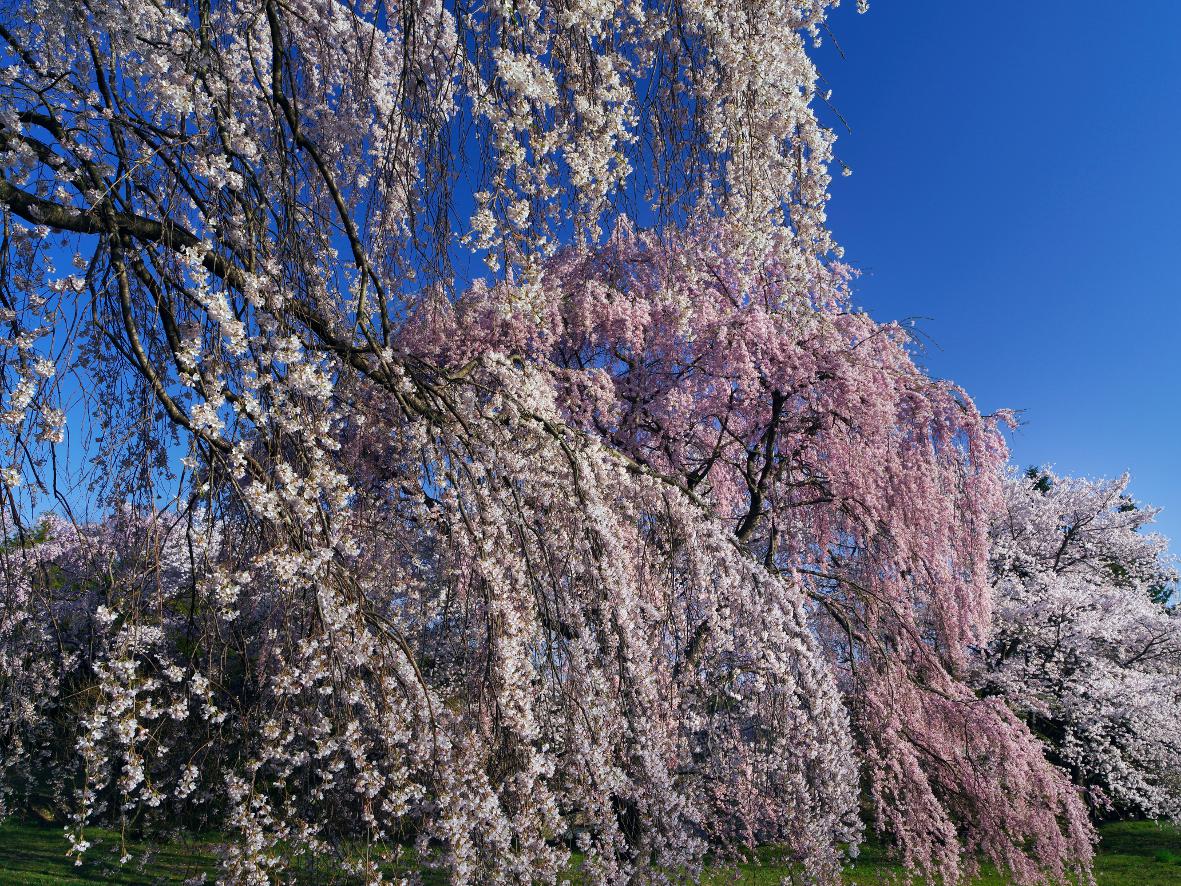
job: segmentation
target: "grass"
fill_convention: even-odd
[[[1100,827],[1101,842],[1096,854],[1095,871],[1098,886],[1181,886],[1181,829],[1171,825],[1139,821],[1127,821],[1107,824]],[[880,852],[872,855],[861,870],[854,869],[848,881],[859,886],[883,882],[886,873],[894,870]],[[1001,886],[1009,881],[986,867],[973,886]]]
[[[87,831],[87,837],[94,845],[86,854],[84,865],[78,866],[65,854],[68,847],[62,828],[54,825],[7,822],[0,826],[0,884],[18,886],[78,886],[103,883],[127,884],[134,886],[180,883],[206,872],[211,883],[215,878],[217,857],[212,845],[194,841],[179,841],[163,844],[127,843],[131,860],[126,864],[119,864],[121,852],[118,833],[108,831]]]
[[[8,822],[0,826],[0,884],[21,886],[75,886],[110,883],[150,886],[182,883],[205,872],[211,883],[216,874],[217,856],[214,844],[197,839],[152,845],[133,842],[128,844],[132,861],[120,866],[118,834],[96,830],[87,837],[95,844],[79,868],[65,854],[66,844],[60,826]],[[1095,865],[1099,886],[1181,886],[1181,829],[1149,822],[1118,822],[1100,827],[1102,839]],[[881,850],[870,846],[846,875],[846,882],[860,886],[885,883],[900,873]],[[772,851],[766,851],[763,866],[742,867],[737,881],[745,886],[768,886],[779,883],[786,870],[776,864]],[[998,886],[1007,882],[994,872],[985,871],[973,886]],[[711,886],[734,882],[733,872],[713,871],[705,880]],[[315,873],[299,878],[310,885],[337,879]]]
[[[1098,881],[1103,886],[1181,886],[1181,829],[1144,822],[1119,822],[1101,828],[1102,840],[1097,862]]]

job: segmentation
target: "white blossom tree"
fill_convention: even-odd
[[[1001,694],[1052,748],[1054,760],[1069,768],[1077,783],[1087,786],[1098,809],[1156,817],[1181,818],[1181,611],[1168,603],[1178,578],[1163,537],[1143,532],[1158,511],[1136,504],[1127,494],[1128,476],[1106,482],[1059,476],[1048,470],[1032,470],[1008,483],[1007,506],[993,532],[992,566],[997,597],[994,629],[981,679],[985,691]]]

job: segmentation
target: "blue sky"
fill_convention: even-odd
[[[975,3],[940,0],[875,0],[866,16],[854,15],[850,0],[831,19],[845,59],[828,46],[817,54],[836,106],[854,131],[841,133],[836,152],[855,174],[834,180],[830,222],[850,261],[863,270],[856,299],[880,320],[920,316],[919,326],[935,343],[920,358],[933,374],[960,382],[986,412],[1004,406],[1022,410],[1023,425],[1010,439],[1015,462],[1053,464],[1059,472],[1111,477],[1128,469],[1136,498],[1165,508],[1157,523],[1181,553],[1181,288],[1181,140],[1181,2],[1162,0],[1119,4],[1057,0]]]

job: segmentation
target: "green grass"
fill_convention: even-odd
[[[65,856],[66,843],[60,826],[8,823],[0,825],[0,884],[22,886],[87,886],[104,882],[135,885],[178,884],[203,872],[213,881],[218,863],[214,844],[197,839],[157,845],[129,842],[131,861],[120,866],[118,834],[102,831],[87,832],[94,845],[79,868]],[[1147,822],[1122,822],[1102,826],[1096,872],[1099,886],[1181,886],[1181,829]],[[860,886],[885,883],[900,872],[880,849],[870,846],[847,873],[846,882]],[[786,870],[776,864],[772,849],[763,853],[764,866],[744,866],[739,872],[738,882],[747,886],[778,885]],[[974,886],[998,886],[1007,882],[994,872],[984,872]],[[733,883],[732,872],[716,871],[706,877],[707,884]],[[316,873],[299,878],[306,883],[321,883],[337,879]]]
[[[183,841],[155,844],[128,841],[129,862],[121,865],[119,859],[122,853],[118,832],[87,830],[87,838],[94,845],[86,854],[84,863],[79,867],[65,855],[68,845],[61,826],[6,822],[0,826],[0,884],[19,886],[80,886],[84,884],[113,883],[147,886],[168,883],[181,883],[202,873],[208,874],[210,883],[215,879],[217,856],[211,844]]]
[[[1181,886],[1181,829],[1142,822],[1121,822],[1101,827],[1102,841],[1099,848],[1097,868],[1098,880],[1101,886]]]

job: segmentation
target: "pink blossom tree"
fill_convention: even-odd
[[[1127,494],[1128,476],[1107,482],[1059,476],[1048,470],[1033,470],[1008,482],[1006,507],[993,532],[992,568],[997,597],[995,626],[979,682],[987,692],[1000,694],[1052,746],[1055,759],[1070,770],[1077,783],[1087,786],[1099,811],[1110,809],[1152,817],[1181,818],[1181,612],[1167,604],[1178,577],[1163,537],[1141,531],[1152,522],[1156,509],[1137,505]]]
[[[226,881],[266,884],[302,858],[328,855],[368,881],[409,842],[459,883],[556,881],[577,849],[590,883],[695,878],[708,850],[735,859],[759,842],[782,842],[813,879],[831,880],[862,834],[861,798],[913,868],[954,879],[982,853],[1028,880],[1089,868],[1091,832],[1080,796],[1001,701],[974,695],[967,670],[989,627],[988,529],[1002,500],[1003,441],[958,387],[929,379],[910,360],[903,331],[854,312],[825,216],[832,137],[812,112],[816,75],[804,46],[822,32],[830,2],[392,4],[255,0],[162,4],[30,0],[0,17],[0,196],[6,229],[0,271],[5,589],[0,625],[4,765],[13,798],[49,783],[81,854],[91,822],[133,826],[215,825],[227,831]],[[452,264],[463,246],[478,252],[498,279],[459,286]],[[36,525],[48,503],[109,516]],[[658,220],[651,233],[635,233],[634,217]]]
[[[982,854],[1024,877],[1036,877],[1041,866],[1061,877],[1067,859],[1088,859],[1090,830],[1085,811],[1061,773],[1044,760],[1042,746],[997,698],[978,699],[968,683],[973,651],[987,640],[990,625],[989,530],[1001,499],[1005,448],[995,425],[954,385],[929,379],[911,361],[902,327],[877,323],[849,307],[847,268],[795,263],[787,232],[769,246],[713,227],[664,240],[622,229],[599,251],[563,253],[534,284],[473,288],[456,302],[425,297],[406,329],[409,349],[459,366],[494,348],[547,370],[570,421],[700,502],[765,569],[805,595],[810,626],[821,642],[849,709],[865,787],[877,827],[895,841],[909,865],[955,879],[963,860]],[[711,637],[708,617],[689,633],[686,657]]]

